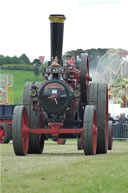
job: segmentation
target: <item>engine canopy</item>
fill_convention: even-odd
[[[59,114],[65,111],[71,104],[73,99],[73,95],[71,89],[64,81],[58,80],[49,80],[42,84],[42,85],[39,91],[39,93],[38,97],[40,106],[48,113],[54,113],[52,114],[59,113]]]

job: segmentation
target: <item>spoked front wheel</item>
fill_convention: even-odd
[[[28,151],[29,138],[28,127],[28,117],[26,108],[23,106],[16,106],[14,110],[12,124],[12,133],[13,145],[14,151],[16,155],[26,155],[26,154]]]
[[[83,125],[83,138],[84,154],[87,155],[92,155],[96,154],[97,146],[97,125],[96,114],[96,110],[95,106],[87,105],[85,108],[84,114]]]

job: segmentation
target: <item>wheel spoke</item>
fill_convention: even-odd
[[[96,153],[97,139],[97,128],[95,124],[93,124],[93,148],[95,153]]]
[[[27,114],[27,111],[23,110],[22,123],[22,141],[24,152],[27,153],[29,140],[28,127],[28,118],[26,114]]]

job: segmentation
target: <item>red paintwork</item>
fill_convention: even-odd
[[[71,107],[70,108],[66,113],[66,114],[70,116],[70,114],[72,111],[73,113],[76,108],[77,108],[79,100],[78,102],[78,98],[75,98],[73,102]]]
[[[82,135],[83,131],[83,128],[74,128],[76,129],[68,128],[61,128],[63,125],[63,123],[51,123],[51,121],[48,125],[51,127],[47,129],[48,128],[37,129],[39,128],[32,129],[26,128],[28,129],[28,133],[44,134],[52,134],[52,136],[58,136],[61,132],[61,134],[64,133],[81,133]]]
[[[84,140],[83,135],[83,131],[80,138],[80,141],[81,149],[83,149],[84,142],[83,138]]]
[[[0,120],[0,123],[6,123],[10,125],[11,127],[12,123],[12,120]]]
[[[78,69],[74,68],[70,69],[67,69],[66,73],[67,71],[67,75],[69,73],[70,74],[71,72],[72,76],[71,74],[71,79],[73,82],[69,85],[73,88],[75,88],[74,81],[78,80],[77,81],[79,84],[80,82],[80,71]],[[74,80],[73,81],[73,79],[74,79]]]
[[[61,134],[64,133],[76,133],[81,134],[81,145],[83,149],[83,128],[61,128],[63,127],[63,123],[61,122],[57,122],[59,123],[48,123],[48,126],[51,128],[42,128],[38,129],[40,128],[30,129],[28,127],[28,133],[45,134],[52,134],[52,136],[57,136],[55,137],[59,136],[60,132]],[[70,84],[68,81],[68,85],[74,89],[79,83],[80,85],[80,72],[79,70],[74,67],[76,66],[72,66],[69,70],[68,68],[66,72],[68,79],[69,81],[70,79]],[[88,90],[89,81],[91,81],[91,78],[89,74],[89,67],[87,63],[87,71],[85,75],[86,77],[86,87]],[[78,98],[75,98],[73,102],[71,107],[70,108],[69,112],[73,112],[77,107],[79,100],[78,102]],[[94,128],[94,136],[96,132],[96,128]],[[67,113],[68,115],[68,112]]]
[[[4,139],[5,137],[5,131],[3,127],[1,125],[0,128],[0,142],[1,144]],[[12,127],[12,120],[0,120],[0,123],[6,123],[11,126],[9,127]]]
[[[22,124],[21,128],[22,126],[22,143],[24,151],[26,154],[28,151],[29,140],[28,125],[28,118],[26,109],[24,108],[22,116],[22,121],[21,126]]]
[[[0,128],[0,143],[2,143],[5,137],[5,131],[3,127],[1,125]]]
[[[96,115],[96,110],[94,113],[93,126],[93,152],[96,153],[97,145],[97,135],[98,133],[97,128],[96,124],[97,126]]]
[[[62,139],[58,138],[57,140],[57,144],[58,142],[59,144],[62,143]]]

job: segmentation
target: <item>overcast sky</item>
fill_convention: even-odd
[[[50,14],[64,14],[66,17],[64,29],[64,34],[63,53],[70,50],[79,49],[102,48],[117,48],[128,49],[128,0],[0,0],[0,54],[12,56],[16,55],[19,56],[25,52],[31,61],[35,58],[44,55],[46,60],[50,60],[50,23],[48,18]]]

